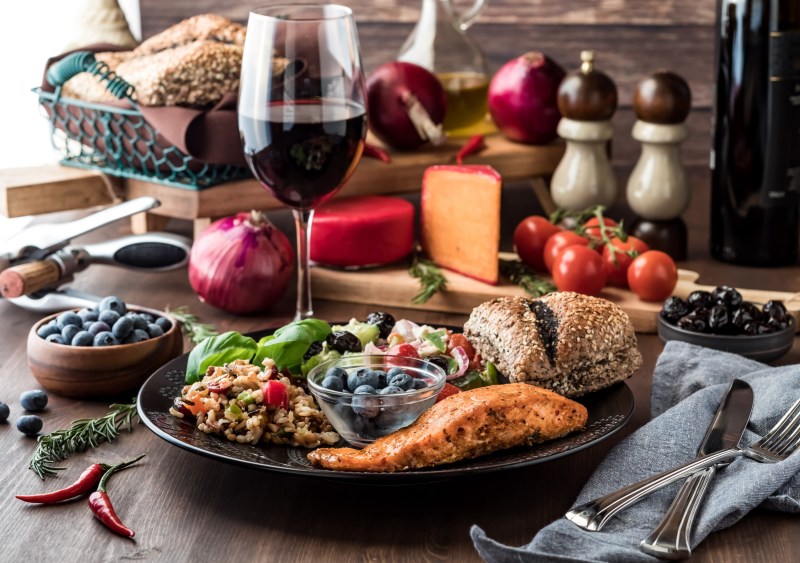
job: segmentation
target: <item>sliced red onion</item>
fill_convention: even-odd
[[[376,346],[373,342],[368,342],[364,348],[363,353],[367,355],[383,355],[386,353],[385,350],[380,347]]]
[[[451,356],[457,361],[459,368],[457,372],[447,376],[446,380],[451,380],[459,377],[465,374],[469,367],[470,361],[468,356],[462,346],[456,346],[450,352]]]

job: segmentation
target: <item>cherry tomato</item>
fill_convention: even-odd
[[[444,399],[450,396],[461,392],[461,390],[456,386],[450,383],[445,383],[443,388],[438,395],[435,402],[439,402]]]
[[[536,270],[545,271],[544,252],[545,244],[550,237],[561,231],[560,227],[551,223],[547,218],[540,216],[529,216],[521,221],[517,226],[514,232],[514,246],[518,255],[523,262]]]
[[[565,248],[557,256],[553,264],[552,272],[555,285],[561,291],[571,291],[591,295],[595,295],[601,291],[605,284],[606,274],[602,259],[595,251],[585,246],[574,245]]]
[[[447,346],[448,355],[456,346],[461,346],[471,362],[474,358],[476,353],[474,347],[464,335],[459,333],[454,333],[449,336]]]
[[[419,358],[419,355],[416,349],[411,344],[405,343],[401,343],[389,348],[386,353],[389,356],[400,356],[410,358]],[[406,362],[399,358],[387,358],[385,362],[386,366],[397,366],[401,367],[406,366],[412,366],[414,362]]]
[[[643,253],[632,262],[628,270],[627,277],[630,289],[642,300],[655,302],[662,301],[671,295],[677,283],[678,277],[677,267],[670,256],[660,251],[652,250]]]
[[[586,228],[585,233],[586,236],[597,239],[602,239],[600,226],[600,222],[596,217],[592,217],[583,224]],[[618,225],[616,221],[604,216],[603,221],[606,227],[614,227]]]
[[[648,245],[641,240],[630,235],[624,243],[617,237],[611,238],[611,244],[620,252],[612,252],[608,245],[603,245],[602,257],[607,276],[607,280],[608,284],[620,287],[628,287],[627,274],[628,269],[634,258],[628,255],[627,252],[634,251],[639,254],[641,254],[649,250]]]
[[[552,272],[554,260],[561,250],[572,245],[588,246],[590,242],[588,238],[579,235],[571,231],[561,231],[551,236],[545,245],[544,252],[544,262],[548,271]]]

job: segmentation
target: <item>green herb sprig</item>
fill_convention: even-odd
[[[409,272],[411,276],[419,280],[420,290],[412,299],[412,303],[418,305],[427,303],[436,293],[447,290],[447,280],[440,269],[431,260],[421,257],[419,253],[415,253],[413,259]]]
[[[500,273],[505,276],[513,283],[523,288],[531,296],[537,298],[557,290],[555,285],[549,281],[537,275],[525,264],[519,260],[512,260],[500,259]]]
[[[58,471],[66,468],[55,465],[75,453],[96,447],[103,442],[111,442],[118,436],[120,429],[126,428],[130,432],[138,418],[136,407],[136,400],[129,404],[111,404],[108,413],[102,417],[93,419],[81,419],[73,421],[70,428],[55,431],[49,434],[38,436],[36,449],[28,466],[42,479],[48,476],[56,475]]]
[[[217,336],[219,333],[213,325],[205,323],[201,323],[196,315],[190,313],[186,306],[182,306],[171,310],[167,308],[167,312],[171,314],[178,322],[181,326],[183,332],[194,344],[198,344],[206,339],[210,337]]]

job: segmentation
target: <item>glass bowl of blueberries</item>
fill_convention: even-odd
[[[446,381],[445,371],[438,365],[422,359],[377,354],[373,355],[350,355],[324,362],[310,371],[307,379],[309,388],[329,421],[342,438],[355,447],[363,447],[414,422],[424,411],[434,404]]]
[[[678,340],[701,346],[734,353],[759,361],[766,362],[776,360],[788,352],[792,347],[796,330],[796,321],[781,301],[768,301],[762,304],[744,301],[739,291],[729,286],[719,286],[711,291],[698,290],[691,293],[684,299],[677,296],[669,297],[664,303],[658,318],[658,334],[663,341]]]
[[[179,325],[174,318],[164,312],[146,308],[129,306],[120,297],[110,296],[101,300],[96,306],[66,311],[48,316],[36,323],[29,333],[27,343],[28,366],[42,387],[64,396],[79,398],[106,397],[135,389],[159,367],[182,353],[183,341]]]

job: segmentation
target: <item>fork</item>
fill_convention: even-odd
[[[649,494],[680,479],[711,466],[732,461],[736,457],[744,456],[759,462],[774,463],[782,461],[790,456],[800,445],[800,399],[798,399],[772,428],[758,441],[746,447],[739,446],[714,453],[635,483],[573,509],[566,514],[566,518],[582,528],[591,531],[598,531],[618,512],[637,502]]]

